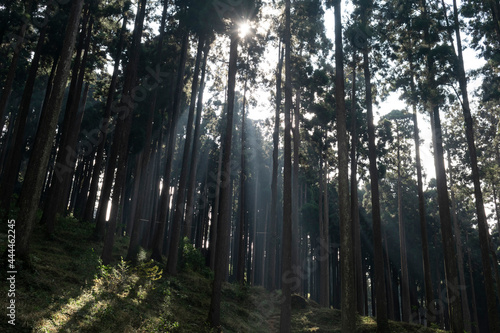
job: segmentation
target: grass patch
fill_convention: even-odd
[[[150,256],[142,249],[138,264],[134,267],[123,261],[128,245],[128,238],[118,237],[115,243],[113,265],[103,266],[99,258],[103,246],[92,239],[93,226],[70,217],[59,220],[53,238],[49,241],[45,236],[42,227],[36,225],[32,241],[32,256],[33,270],[18,268],[16,284],[16,324],[14,332],[164,332],[206,333],[215,332],[206,324],[211,296],[212,272],[204,266],[204,257],[185,240],[180,265],[180,273],[175,277],[165,276],[157,263],[145,261]],[[222,293],[221,316],[223,332],[279,332],[280,299],[281,295],[279,291],[271,293],[260,287],[224,283]],[[340,332],[340,310],[320,308],[316,303],[294,295],[292,314],[292,332]],[[422,333],[439,332],[413,325],[391,322],[391,332],[418,332]],[[375,321],[368,317],[361,317],[358,324],[360,332],[375,332]],[[0,332],[13,332],[13,327],[4,320],[0,322]],[[6,247],[5,234],[0,234],[0,250],[4,251]],[[1,306],[5,309],[7,298],[2,296]],[[7,285],[2,283],[1,292],[5,296]]]

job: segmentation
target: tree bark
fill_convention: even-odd
[[[25,178],[19,199],[19,207],[20,209],[17,221],[16,232],[18,239],[16,246],[18,256],[22,261],[30,262],[29,253],[29,241],[36,217],[36,213],[43,186],[52,145],[63,98],[64,91],[69,73],[69,70],[83,4],[84,0],[75,0],[71,7],[58,66],[56,71],[51,95],[47,105],[47,116],[41,119],[38,133],[34,144],[33,151],[26,173]]]
[[[2,179],[2,184],[1,201],[3,209],[6,214],[10,208],[10,202],[17,182],[19,177],[19,170],[23,155],[26,149],[24,142],[24,137],[27,119],[29,115],[31,98],[33,93],[36,78],[40,62],[42,47],[45,41],[47,26],[44,26],[40,32],[37,44],[30,67],[29,71],[15,123],[13,134],[15,137],[11,148],[10,148],[6,159],[7,165],[3,168],[4,172]]]
[[[170,114],[166,161],[163,177],[163,188],[160,200],[159,224],[156,229],[153,241],[153,251],[150,257],[158,262],[162,262],[163,238],[167,225],[169,212],[170,190],[170,183],[172,164],[175,147],[175,143],[177,124],[181,108],[182,100],[182,94],[184,86],[184,74],[187,56],[187,52],[189,43],[189,34],[187,31],[183,31],[181,50],[174,94],[174,100],[171,113]],[[168,274],[177,273],[167,267]],[[180,28],[185,30],[185,27]]]
[[[372,209],[373,237],[374,265],[375,275],[374,280],[377,323],[377,332],[381,333],[388,331],[387,304],[386,289],[384,279],[384,269],[382,239],[382,231],[380,209],[379,189],[378,178],[379,180],[376,158],[377,153],[375,143],[375,129],[373,121],[371,77],[369,59],[369,48],[363,49],[363,62],[365,81],[365,87],[366,91],[365,100],[367,111],[368,134],[369,142],[369,164]],[[363,18],[364,25],[367,21],[367,13],[364,13]]]
[[[434,301],[430,264],[428,244],[427,225],[425,207],[425,199],[423,190],[422,169],[420,155],[420,143],[419,130],[417,116],[417,106],[415,100],[414,101],[415,91],[413,62],[412,56],[410,56],[410,70],[412,77],[411,76],[410,86],[412,97],[413,123],[415,150],[415,154],[417,177],[417,184],[420,228],[421,232],[424,280],[426,307],[426,312],[427,326],[430,326],[430,323],[435,322],[435,318],[431,311]]]
[[[91,221],[94,217],[94,212],[102,164],[104,160],[104,153],[106,145],[106,141],[108,132],[107,127],[112,120],[111,117],[112,103],[114,98],[120,63],[120,60],[124,42],[124,36],[126,31],[127,17],[124,13],[124,15],[117,48],[115,56],[115,61],[111,80],[107,96],[103,119],[97,135],[97,139],[98,144],[94,167],[93,170],[89,194],[83,217],[83,221]]]
[[[335,97],[337,113],[338,161],[339,215],[340,222],[341,276],[341,288],[342,292],[341,311],[342,332],[356,332],[356,310],[357,312],[356,299],[357,293],[355,281],[355,275],[353,230],[354,230],[350,212],[349,185],[348,173],[349,169],[349,140],[347,135],[343,61],[342,33],[341,10],[341,0],[335,1],[334,11],[335,19],[335,52],[336,66]]]
[[[280,333],[287,333],[291,331],[291,292],[293,279],[292,264],[292,179],[291,144],[291,125],[290,114],[292,106],[291,49],[291,5],[290,0],[286,0],[285,19],[285,96],[284,123],[285,127],[284,138],[284,165],[283,196],[283,219],[282,242],[281,282],[282,286],[282,296],[283,300],[281,305],[280,328]]]
[[[406,234],[403,216],[402,193],[401,159],[400,146],[400,139],[399,124],[397,120],[395,120],[397,129],[397,188],[398,220],[399,227],[400,249],[401,271],[401,297],[402,321],[407,322],[411,322],[412,318],[411,317],[410,292],[409,287],[408,266],[407,259],[406,238]]]
[[[454,26],[457,44],[458,56],[458,71],[457,76],[462,96],[462,106],[465,122],[465,129],[472,172],[477,219],[478,219],[478,227],[483,268],[486,294],[488,311],[489,326],[490,332],[500,332],[498,317],[497,305],[489,255],[489,234],[484,207],[480,179],[474,134],[473,121],[469,103],[467,87],[467,79],[465,73],[459,22],[458,10],[456,0],[453,0],[454,18]],[[499,22],[497,16],[497,27]]]
[[[280,43],[278,48],[279,56],[278,54],[279,60],[276,75],[276,99],[275,114],[273,138],[273,163],[272,170],[271,193],[271,207],[270,220],[268,234],[268,244],[267,246],[269,255],[267,259],[268,263],[267,270],[267,287],[269,291],[274,291],[276,288],[276,251],[277,245],[276,241],[277,237],[277,224],[278,216],[277,212],[278,192],[278,171],[279,163],[278,159],[279,149],[279,134],[280,114],[282,90],[282,72],[284,53]]]
[[[220,212],[217,227],[217,238],[215,246],[216,251],[215,256],[219,259],[215,262],[214,269],[214,280],[208,319],[212,327],[220,329],[221,322],[220,318],[221,310],[222,283],[225,279],[227,274],[228,268],[230,237],[231,215],[232,202],[231,159],[231,153],[235,96],[235,88],[237,67],[238,49],[238,44],[239,40],[238,33],[234,27],[231,36],[229,55],[228,86],[227,95],[227,118],[226,129],[223,147],[222,174],[225,180],[221,183],[220,194]]]
[[[124,107],[124,114],[120,115],[117,122],[116,129],[117,134],[114,138],[112,150],[116,151],[116,165],[118,166],[113,189],[112,203],[109,224],[105,238],[101,257],[104,265],[111,263],[113,245],[116,226],[120,217],[118,213],[124,202],[122,195],[125,184],[127,173],[127,164],[129,152],[128,145],[134,110],[133,93],[133,88],[136,83],[137,77],[137,68],[140,55],[139,51],[140,47],[146,8],[146,0],[141,0],[138,7],[134,29],[130,60],[127,66],[124,82],[123,92],[121,102]],[[112,153],[111,160],[115,158]],[[105,202],[107,202],[107,198],[103,198]]]
[[[248,223],[246,219],[246,188],[246,160],[245,156],[246,134],[245,121],[246,97],[248,78],[248,72],[245,79],[243,97],[241,120],[241,140],[240,169],[241,167],[240,176],[240,184],[239,207],[239,234],[238,236],[239,240],[237,268],[236,280],[242,285],[244,284],[245,260],[247,245],[247,241]],[[246,274],[250,273],[248,270]],[[248,55],[247,57],[247,63],[248,61]]]
[[[178,188],[176,202],[173,209],[175,209],[174,216],[171,226],[170,235],[171,239],[167,263],[167,273],[171,275],[177,275],[177,270],[178,254],[180,241],[182,222],[185,210],[185,195],[190,161],[189,161],[192,139],[195,106],[199,79],[199,73],[202,54],[204,44],[203,37],[200,35],[198,39],[198,43],[192,87],[190,104],[187,124],[186,127],[186,136],[183,154],[181,171]],[[191,231],[186,231],[190,239],[191,236]]]

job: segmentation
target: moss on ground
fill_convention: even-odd
[[[55,235],[50,241],[43,234],[43,228],[36,226],[32,241],[32,255],[33,269],[18,267],[16,286],[16,302],[17,314],[15,327],[8,325],[6,320],[0,321],[0,332],[12,332],[176,332],[197,333],[212,332],[206,322],[210,302],[212,273],[203,266],[203,259],[200,253],[188,244],[184,244],[184,255],[181,272],[175,277],[163,276],[161,264],[146,261],[148,254],[142,251],[138,265],[133,267],[120,258],[126,254],[128,238],[117,237],[114,252],[115,265],[103,266],[99,259],[102,245],[92,240],[92,225],[80,222],[73,218],[59,219]],[[223,332],[279,332],[280,292],[270,293],[261,287],[242,286],[235,284],[224,284],[221,308]],[[313,302],[294,295],[292,326],[294,332],[340,332],[340,310],[321,308]],[[412,332],[429,333],[438,331],[411,325],[391,322],[391,332]],[[375,332],[375,321],[368,317],[361,317],[358,324],[360,332]],[[0,234],[0,252],[6,249],[6,234]],[[6,284],[3,282],[0,293],[6,295]],[[1,306],[5,309],[7,298],[2,296]]]

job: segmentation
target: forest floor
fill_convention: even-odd
[[[7,323],[8,318],[4,315],[0,325],[0,332],[178,332],[195,333],[212,332],[206,322],[210,301],[212,273],[203,265],[204,260],[200,253],[190,246],[185,246],[181,272],[175,277],[164,276],[158,263],[145,261],[148,255],[145,251],[140,253],[140,263],[134,268],[120,258],[126,254],[128,238],[118,238],[115,243],[115,265],[103,266],[99,259],[101,245],[91,240],[92,226],[70,218],[59,220],[55,235],[50,241],[43,234],[43,228],[36,226],[32,242],[32,269],[17,267],[15,292],[16,316],[15,327]],[[221,307],[222,328],[224,332],[251,332],[262,333],[279,331],[279,292],[268,293],[263,287],[240,286],[236,284],[225,284],[223,288],[223,299]],[[316,303],[294,295],[292,305],[292,332],[340,332],[340,310],[320,308]],[[400,333],[409,332],[431,333],[441,331],[414,325],[390,322],[390,332]],[[375,319],[361,316],[358,321],[359,332],[375,332]],[[1,300],[0,305],[6,312],[8,291],[4,269],[2,269]],[[0,252],[5,252],[7,236],[0,233]]]

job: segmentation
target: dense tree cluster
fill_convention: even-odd
[[[158,1],[136,0],[0,0],[0,117],[0,213],[3,221],[16,218],[16,255],[28,267],[34,265],[30,256],[30,240],[35,224],[42,224],[50,240],[56,232],[58,218],[71,214],[83,223],[94,224],[94,238],[103,243],[102,260],[105,265],[116,260],[112,252],[116,237],[127,237],[129,244],[126,260],[135,263],[141,247],[155,260],[164,263],[166,274],[176,275],[184,259],[182,249],[187,241],[202,253],[214,275],[212,297],[206,320],[214,327],[221,327],[221,286],[226,281],[281,289],[280,332],[290,332],[291,300],[294,293],[342,310],[342,332],[355,332],[357,315],[376,316],[378,332],[387,332],[389,319],[445,328],[455,332],[499,332],[500,256],[500,1],[418,1],[262,0],[168,0]],[[422,162],[422,120],[430,124],[435,177],[427,180]],[[377,114],[374,108],[390,94],[400,96],[400,107]],[[465,46],[484,62],[481,68],[466,72]],[[251,113],[264,107],[268,115],[257,120]],[[325,22],[326,13],[333,13],[333,22]]]

